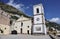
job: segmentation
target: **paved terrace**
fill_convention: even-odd
[[[23,34],[20,34],[16,35],[0,35],[0,39],[52,39],[48,36],[50,35],[29,35]]]

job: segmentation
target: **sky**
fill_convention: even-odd
[[[43,4],[45,17],[46,19],[52,22],[55,22],[60,24],[60,0],[0,0],[0,2],[3,2],[16,8],[22,11],[26,14],[30,16],[33,16],[33,5],[39,4],[42,3]]]

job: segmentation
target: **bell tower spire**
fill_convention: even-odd
[[[34,5],[33,8],[34,14],[33,12],[34,16],[34,20],[33,29],[33,33],[37,33],[46,34],[46,30],[45,21],[44,13],[44,9],[42,4],[37,4],[39,5]]]

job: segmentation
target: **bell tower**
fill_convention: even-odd
[[[33,33],[40,34],[46,34],[46,30],[45,21],[44,12],[43,5],[41,4],[37,4],[39,5],[34,5],[33,8],[33,13],[34,11],[33,15],[34,13],[33,25]]]

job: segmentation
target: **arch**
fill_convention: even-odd
[[[17,34],[17,32],[18,31],[15,30],[11,31],[11,34]]]
[[[3,33],[3,30],[0,29],[1,33]]]
[[[37,13],[39,13],[39,8],[36,9]]]

